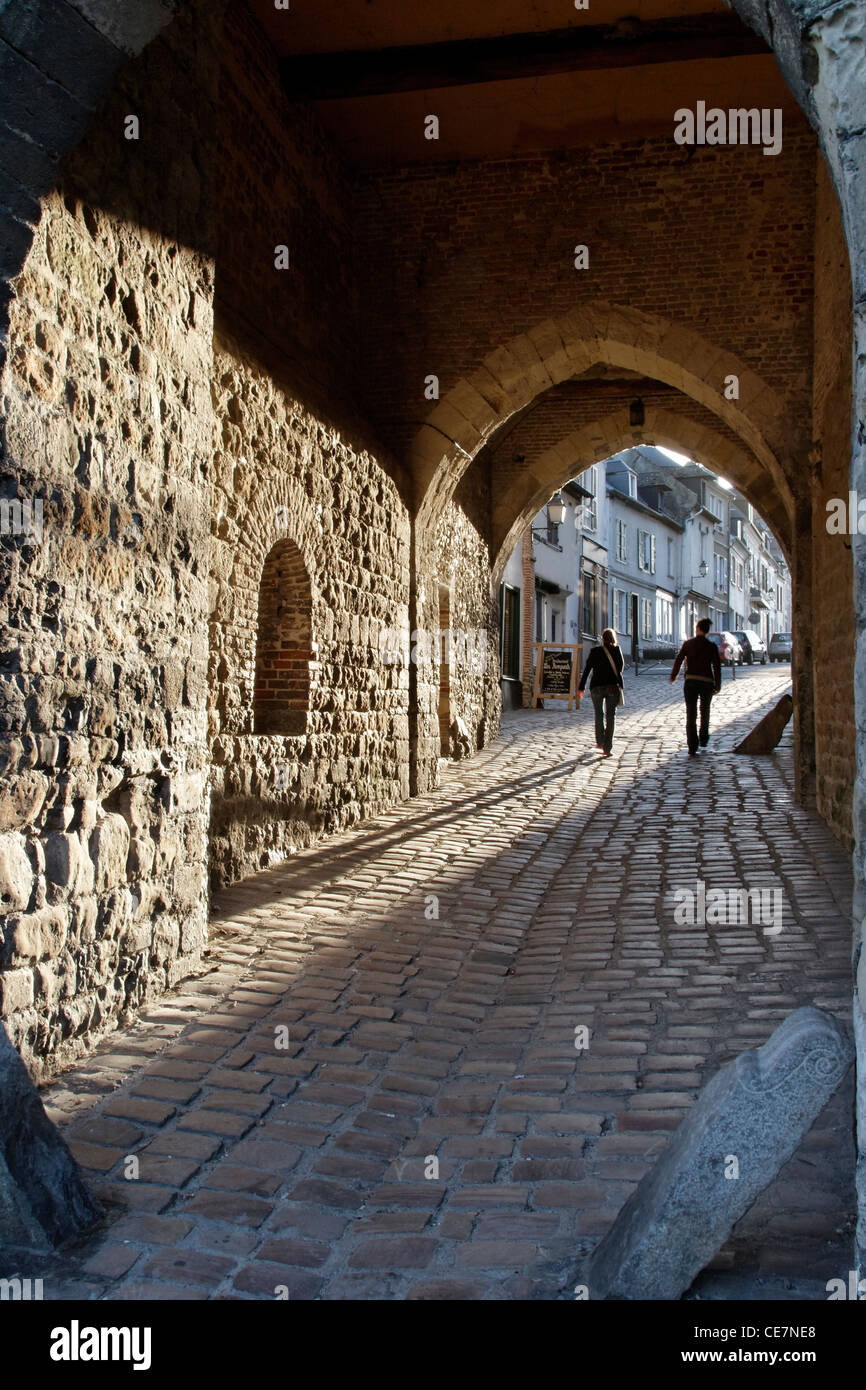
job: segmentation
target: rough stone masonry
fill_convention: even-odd
[[[43,1250],[65,1243],[91,1228],[100,1218],[100,1208],[88,1190],[66,1144],[45,1113],[44,1107],[24,1066],[0,1022],[0,1250],[14,1248]]]

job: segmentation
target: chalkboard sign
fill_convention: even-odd
[[[576,705],[576,681],[580,663],[581,644],[548,644],[536,643],[536,665],[533,698],[533,706],[537,706],[539,699],[567,700],[569,709]]]
[[[570,692],[574,653],[569,650],[544,650],[542,658],[542,670],[541,693],[542,697],[567,697]]]

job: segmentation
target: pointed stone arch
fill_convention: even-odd
[[[414,439],[410,456],[415,482],[419,544],[430,533],[472,459],[503,423],[542,393],[600,363],[634,371],[679,390],[715,414],[740,437],[781,490],[787,485],[795,444],[786,425],[786,409],[781,397],[732,352],[711,342],[693,330],[627,306],[597,302],[558,318],[546,320],[491,351],[471,376],[461,378],[434,408]],[[728,400],[725,394],[727,378],[738,378],[738,399]]]

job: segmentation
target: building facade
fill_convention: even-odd
[[[638,659],[668,659],[694,631],[698,619],[709,618],[713,630],[754,630],[767,644],[775,632],[791,632],[791,577],[783,553],[769,528],[743,496],[699,463],[679,464],[653,446],[629,449],[587,470],[560,490],[567,514],[559,526],[551,524],[546,508],[537,514],[506,564],[500,594],[502,689],[505,708],[530,703],[537,642],[596,644],[604,627],[614,627],[627,660],[634,658],[636,630]]]

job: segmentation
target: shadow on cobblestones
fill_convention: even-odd
[[[808,1001],[847,1019],[850,993],[850,877],[847,857],[820,821],[792,801],[790,733],[769,759],[737,759],[729,749],[786,688],[785,678],[760,670],[724,685],[710,752],[693,763],[684,756],[681,700],[660,680],[632,681],[612,759],[598,759],[587,713],[520,712],[506,719],[500,739],[476,758],[447,770],[444,787],[219,895],[208,975],[183,984],[52,1086],[47,1103],[113,1214],[100,1238],[51,1271],[45,1296],[110,1298],[570,1299],[586,1259],[707,1079],[727,1058],[764,1041],[781,1017]],[[850,1091],[836,1096],[792,1160],[751,1210],[705,1279],[732,1277],[761,1296],[762,1279],[800,1298],[849,1267],[852,1163]],[[770,936],[760,924],[676,923],[673,896],[700,878],[716,888],[772,884],[782,892],[782,930]]]

